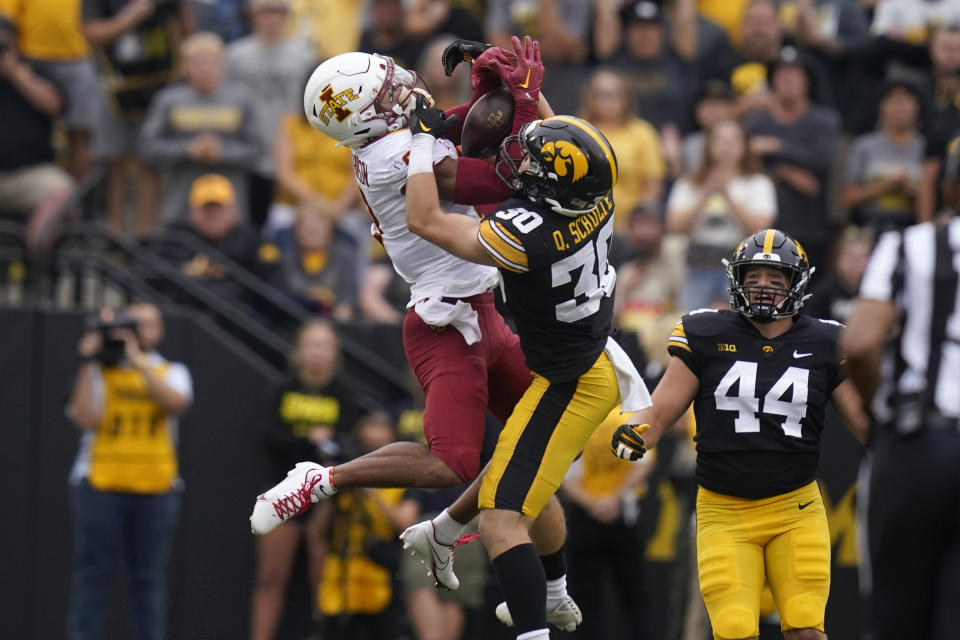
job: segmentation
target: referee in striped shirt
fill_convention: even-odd
[[[960,637],[960,277],[960,137],[947,158],[943,187],[944,199],[954,212],[947,220],[917,224],[902,231],[881,235],[866,271],[840,346],[848,358],[848,372],[872,414],[870,462],[861,470],[858,500],[870,553],[861,553],[861,584],[871,596],[868,618],[873,640],[928,640]]]

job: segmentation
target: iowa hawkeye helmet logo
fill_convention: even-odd
[[[572,169],[572,175],[568,180],[575,182],[582,178],[587,174],[589,166],[587,158],[575,144],[562,140],[554,142],[548,142],[541,148],[540,153],[544,161],[553,165],[553,170],[558,176],[565,177]]]

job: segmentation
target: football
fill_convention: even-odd
[[[461,138],[462,153],[466,156],[476,158],[484,158],[496,155],[502,140],[511,133],[514,110],[514,102],[509,90],[505,87],[501,87],[485,94],[472,105],[465,118]]]

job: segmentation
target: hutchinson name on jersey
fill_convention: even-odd
[[[799,315],[789,330],[775,338],[765,338],[744,316],[731,310],[701,309],[682,317],[668,340],[668,352],[683,361],[700,382],[693,406],[696,422],[697,478],[700,485],[714,492],[755,500],[785,493],[813,482],[818,463],[825,408],[833,391],[844,378],[836,348],[842,326],[838,322]]]

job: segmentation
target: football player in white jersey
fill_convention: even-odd
[[[356,180],[373,220],[372,232],[383,244],[397,272],[411,285],[411,298],[403,327],[405,353],[425,393],[424,431],[428,445],[400,441],[343,464],[326,468],[312,462],[301,462],[280,483],[257,498],[251,522],[253,532],[262,535],[340,489],[360,487],[453,487],[478,476],[486,410],[504,423],[530,383],[531,376],[517,338],[495,310],[492,290],[498,282],[497,268],[462,261],[407,230],[404,192],[412,137],[407,123],[418,94],[430,100],[428,91],[416,74],[399,67],[387,56],[348,52],[321,63],[308,81],[303,101],[310,124],[352,150]],[[458,156],[455,144],[459,140],[464,116],[474,101],[503,82],[520,82],[498,76],[495,67],[527,67],[526,79],[515,93],[514,134],[526,123],[553,113],[538,91],[544,67],[515,42],[515,53],[473,42],[456,41],[443,54],[448,74],[459,61],[470,60],[474,96],[470,103],[449,110],[462,124],[435,142],[432,160],[446,211],[477,218],[472,205],[501,202],[512,193],[489,162]],[[429,566],[439,588],[456,589],[460,584],[453,570],[453,548],[466,524],[477,514],[479,483],[475,483],[450,507],[433,520],[413,526],[402,534],[403,542]],[[548,622],[570,631],[583,619],[578,608],[566,593],[563,511],[554,497],[543,511],[532,534],[548,580]]]

